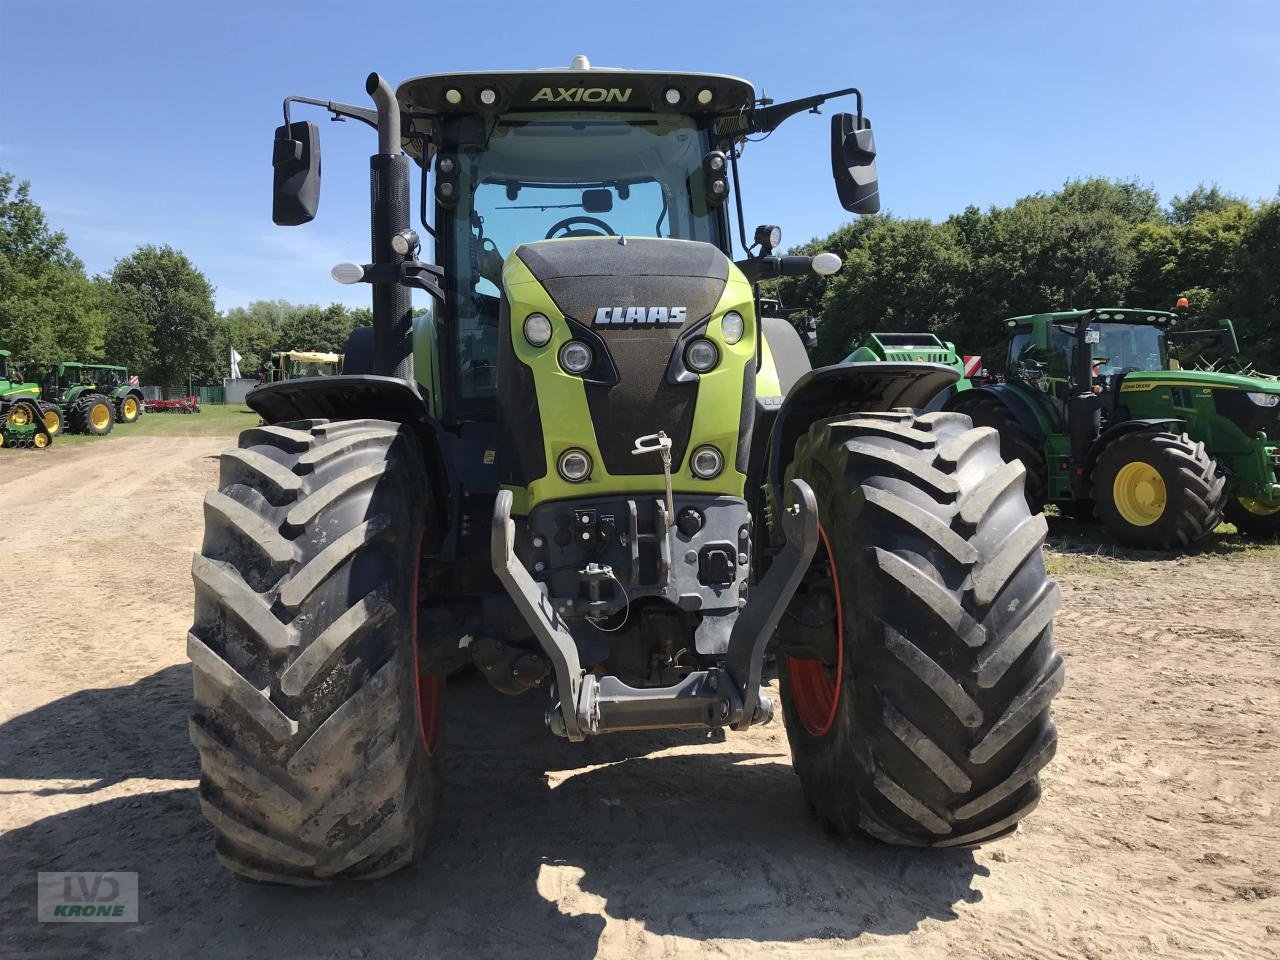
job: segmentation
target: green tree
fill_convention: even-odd
[[[1259,368],[1272,373],[1280,373],[1280,199],[1263,205],[1250,222],[1235,252],[1234,285],[1229,306],[1237,324],[1245,357],[1253,360]]]
[[[113,317],[139,330],[150,330],[152,353],[142,374],[147,381],[161,385],[213,382],[225,374],[225,366],[218,354],[216,313],[212,286],[183,253],[168,246],[145,245],[116,263],[110,275],[110,283],[114,290]]]
[[[29,366],[61,359],[98,359],[102,354],[106,318],[101,297],[84,273],[83,266],[68,247],[65,234],[50,227],[40,206],[31,199],[29,182],[18,182],[13,174],[0,171],[0,343]]]
[[[1170,223],[1180,226],[1187,226],[1198,216],[1204,213],[1221,213],[1230,207],[1245,204],[1244,198],[1221,191],[1217,184],[1207,186],[1200,184],[1185,196],[1175,196],[1171,202],[1168,217]]]

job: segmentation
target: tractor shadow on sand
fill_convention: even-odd
[[[5,947],[68,956],[387,956],[591,957],[602,951],[634,953],[640,934],[795,944],[808,940],[909,933],[927,919],[954,919],[956,904],[980,900],[972,879],[988,874],[969,852],[897,850],[833,838],[808,814],[782,738],[745,740],[738,752],[686,732],[619,736],[573,745],[550,736],[542,725],[542,698],[502,698],[472,674],[451,685],[447,711],[448,788],[436,836],[423,865],[378,882],[300,891],[236,881],[213,860],[210,829],[199,813],[193,788],[133,794],[51,815],[0,837]],[[117,781],[129,776],[195,777],[194,750],[185,741],[186,703],[168,695],[188,679],[186,665],[171,667],[128,687],[91,692],[119,731],[131,731],[139,746],[125,760],[156,752],[150,770],[129,772],[86,752],[22,750],[8,778]],[[34,922],[35,873],[40,870],[130,870],[140,872],[142,926],[42,924]],[[40,724],[64,737],[69,731],[58,710],[73,701],[80,716],[86,691],[0,726],[0,739]]]

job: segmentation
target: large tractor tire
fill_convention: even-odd
[[[1052,645],[1052,617],[1061,600],[1058,588],[1047,576],[1041,549],[1047,521],[1029,510],[1023,493],[1024,465],[1004,462],[994,430],[972,428],[967,416],[945,412],[915,416],[908,410],[818,421],[801,441],[787,476],[808,480],[817,495],[821,520],[819,550],[780,628],[779,665],[784,719],[795,767],[810,805],[831,830],[899,845],[966,848],[1009,834],[1040,800],[1038,773],[1054,755],[1057,737],[1048,706],[1064,682],[1063,661]]]
[[[187,641],[195,686],[190,735],[201,759],[200,804],[215,832],[216,855],[233,873],[250,880],[298,885],[383,876],[412,862],[423,851],[443,783],[439,744],[442,679],[418,673],[416,646],[418,565],[430,490],[420,443],[408,428],[384,420],[308,421],[253,428],[241,434],[238,447],[221,455],[219,488],[206,496],[204,546],[193,562],[196,616]]]
[[[1235,525],[1241,535],[1253,538],[1270,539],[1280,537],[1280,502],[1272,502],[1232,496],[1228,498],[1224,510],[1224,519]]]
[[[1048,500],[1048,467],[1043,444],[1017,420],[1007,406],[994,396],[966,390],[950,403],[949,409],[968,416],[975,427],[992,427],[999,433],[1001,454],[1005,461],[1020,461],[1026,469],[1025,494],[1031,513],[1041,513]]]
[[[115,402],[115,421],[122,424],[131,424],[136,422],[141,416],[143,412],[143,402],[134,394],[129,394],[123,397],[117,398]]]
[[[40,407],[40,414],[45,427],[51,437],[56,437],[65,431],[66,424],[60,407],[55,404],[41,402]]]
[[[1102,449],[1091,477],[1097,516],[1117,540],[1124,545],[1141,549],[1184,550],[1210,534],[1222,519],[1226,480],[1202,443],[1192,441],[1187,435],[1146,430],[1122,435]]]
[[[79,396],[71,404],[69,414],[71,428],[74,432],[100,436],[109,434],[113,428],[115,420],[115,412],[111,400],[106,396],[95,393],[87,393]]]

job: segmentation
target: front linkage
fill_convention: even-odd
[[[551,731],[572,741],[584,740],[587,735],[628,730],[680,727],[731,728],[739,731],[772,718],[774,705],[759,689],[766,646],[808,566],[818,542],[818,517],[813,492],[803,480],[793,480],[794,504],[783,511],[782,524],[787,541],[735,620],[722,664],[693,672],[673,686],[637,689],[612,676],[599,676],[583,671],[575,641],[545,586],[535,581],[515,553],[515,522],[511,519],[512,492],[499,491],[495,504],[492,532],[492,561],[495,573],[532,629],[553,666],[558,699],[548,712],[547,723]]]

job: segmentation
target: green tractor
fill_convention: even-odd
[[[46,441],[62,432],[64,428],[64,421],[60,408],[55,404],[47,402],[41,399],[42,390],[39,384],[31,382],[23,382],[22,372],[12,361],[11,351],[0,349],[0,401],[12,402],[23,397],[29,397],[36,403],[38,416],[43,426]],[[26,415],[19,413],[19,420]],[[49,445],[45,441],[41,447]],[[35,446],[34,438],[31,446]]]
[[[1240,350],[1230,320],[1211,330],[1179,330],[1180,311],[1105,308],[1016,317],[1006,321],[1009,331],[1007,381],[959,393],[946,406],[1000,432],[1004,455],[1027,466],[1027,497],[1034,511],[1051,502],[1071,516],[1096,517],[1124,544],[1147,549],[1185,549],[1210,533],[1225,515],[1243,534],[1269,536],[1280,533],[1280,380],[1215,371],[1184,369],[1169,355],[1172,343],[1217,338],[1230,356]]]
[[[929,363],[850,363],[810,370],[801,338],[784,318],[758,319],[757,284],[773,278],[838,270],[835,255],[776,257],[771,243],[748,257],[737,170],[743,145],[836,97],[852,97],[857,110],[831,116],[833,174],[843,208],[861,214],[879,209],[874,141],[856,89],[774,104],[737,77],[593,68],[578,57],[569,69],[431,75],[392,88],[375,73],[365,84],[375,109],[291,96],[274,142],[274,221],[297,226],[314,218],[319,190],[318,126],[289,119],[300,102],[374,126],[379,150],[371,158],[372,261],[334,266],[335,280],[371,284],[374,320],[341,375],[282,380],[253,390],[247,402],[264,420],[221,457],[219,486],[206,497],[204,545],[194,559],[195,617],[187,640],[195,688],[190,734],[202,761],[200,797],[221,862],[244,878],[292,885],[384,876],[421,855],[442,793],[444,677],[469,662],[501,693],[542,692],[549,731],[572,742],[621,731],[750,729],[776,712],[761,680],[770,654],[780,670],[780,705],[801,789],[831,830],[909,846],[967,847],[1009,834],[1040,799],[1039,772],[1056,750],[1049,703],[1063,682],[1063,661],[1051,644],[1058,594],[1041,557],[1046,521],[1027,509],[1020,465],[1002,460],[996,436],[956,414],[914,412],[957,377],[953,368]],[[410,221],[410,169],[422,170],[421,227],[436,240],[429,260]],[[410,289],[427,293],[428,310],[414,321]]]
[[[48,367],[42,380],[42,397],[45,404],[57,408],[67,431],[100,436],[110,433],[116,420],[116,407],[112,398],[100,390],[95,381],[91,368],[82,362],[57,362]]]
[[[145,403],[143,391],[136,378],[130,377],[127,367],[123,366],[102,364],[86,364],[84,368],[85,374],[97,389],[98,393],[111,400],[115,423],[130,424],[137,422],[145,411]]]
[[[57,431],[50,429],[49,417],[42,412],[39,397],[40,389],[37,384],[24,382],[18,369],[12,365],[10,351],[0,349],[0,447],[43,449],[48,447]],[[61,420],[59,416],[55,422],[60,428]]]

